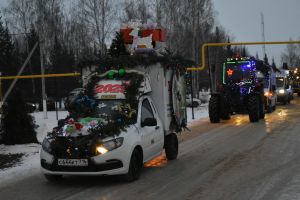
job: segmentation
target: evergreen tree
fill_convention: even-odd
[[[65,45],[59,41],[57,37],[56,38],[55,36],[53,49],[51,51],[50,60],[51,64],[51,68],[49,69],[49,73],[70,73],[75,71],[75,60],[73,51],[69,51]],[[55,78],[48,80],[47,89],[49,97],[50,96],[55,97],[58,102],[61,98],[62,98],[66,97],[69,92],[73,89],[77,87],[79,87],[79,82],[78,78],[74,77],[67,77],[63,78]],[[58,86],[62,86],[62,85],[65,87],[59,87],[59,89],[58,90]]]
[[[227,57],[233,57],[234,56],[234,52],[232,50],[231,45],[229,45],[225,48],[227,49],[226,55],[227,53]],[[227,42],[230,43],[230,39],[228,38]]]
[[[28,112],[26,108],[24,100],[22,94],[17,90],[12,94],[11,94],[5,106],[3,106],[3,113],[1,119],[1,124],[2,134],[3,143],[9,145],[17,144],[34,143],[38,143],[36,136],[35,126],[33,118]]]
[[[7,76],[14,75],[18,72],[16,67],[18,59],[16,57],[15,52],[15,48],[10,35],[7,27],[4,27],[0,15],[0,71],[2,74],[2,76]],[[8,80],[1,82],[2,92],[4,95],[12,81]]]
[[[275,60],[273,56],[272,61],[272,62],[271,66],[275,73],[276,72],[280,72],[280,71],[277,67],[275,63]]]
[[[119,57],[121,55],[129,55],[129,54],[125,46],[125,45],[122,33],[120,32],[116,32],[116,35],[112,42],[112,43],[109,50],[109,55],[111,55],[113,57]]]
[[[256,60],[259,60],[259,56],[257,51],[256,53],[256,57],[255,55]]]
[[[268,57],[267,54],[265,54],[264,59],[265,64],[269,65]]]
[[[248,55],[248,53],[246,47],[245,46],[243,47],[242,48],[241,56],[243,57],[247,57]]]
[[[2,73],[6,75],[10,75],[13,74],[14,70],[11,65],[12,63],[14,52],[14,46],[12,42],[11,38],[9,34],[8,28],[3,26],[3,24],[1,20],[1,15],[0,17],[0,59],[0,69]]]

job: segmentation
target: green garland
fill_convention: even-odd
[[[100,74],[112,69],[116,69],[117,70],[121,68],[133,69],[137,66],[141,66],[148,67],[155,64],[160,63],[164,68],[169,69],[169,68],[176,69],[184,73],[187,67],[195,66],[195,63],[193,61],[185,59],[181,56],[177,54],[173,54],[169,51],[165,51],[167,52],[161,55],[157,55],[156,53],[146,54],[123,55],[117,57],[113,57],[109,55],[104,55],[98,60],[91,61],[88,63],[82,63],[82,67],[85,67],[95,65],[99,67],[95,70]]]

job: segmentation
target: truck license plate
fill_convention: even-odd
[[[88,159],[58,159],[58,165],[61,166],[88,166]]]

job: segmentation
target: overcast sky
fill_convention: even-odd
[[[266,41],[285,41],[290,39],[288,38],[293,38],[293,40],[300,40],[300,0],[213,0],[215,8],[218,13],[217,18],[220,24],[223,25],[230,34],[235,36],[236,42],[251,42],[262,41],[261,17],[260,15],[261,11],[264,15],[265,29],[265,37]],[[267,45],[266,49],[270,62],[273,56],[278,66],[279,65],[281,52],[285,49],[286,45]],[[262,57],[262,46],[252,46],[248,48],[254,57],[257,51],[261,59]]]
[[[285,41],[292,37],[295,40],[300,40],[300,0],[213,0],[215,8],[217,12],[217,19],[222,26],[225,27],[228,32],[235,37],[235,42],[249,42],[262,41],[261,17],[260,15],[261,11],[264,15],[265,27],[265,37],[266,41]],[[280,58],[281,52],[285,50],[286,45],[268,45],[266,48],[270,61],[274,55],[274,58],[278,66],[280,63]],[[254,57],[257,51],[261,59],[262,57],[262,46],[249,46],[248,48]],[[0,8],[7,4],[7,0],[0,0]]]

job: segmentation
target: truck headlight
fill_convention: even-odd
[[[266,92],[265,91],[264,96],[268,97],[273,95],[272,92]]]
[[[125,138],[121,137],[119,138],[118,138],[110,140],[107,141],[102,143],[102,144],[96,146],[96,149],[97,153],[102,154],[104,154],[108,152],[109,151],[111,151],[120,147],[121,146],[122,146],[124,139]]]
[[[52,149],[51,150],[51,145],[50,141],[46,138],[45,138],[42,143],[42,146],[43,150],[49,153],[51,153]]]
[[[284,89],[280,89],[279,92],[280,94],[284,94],[285,93]]]

